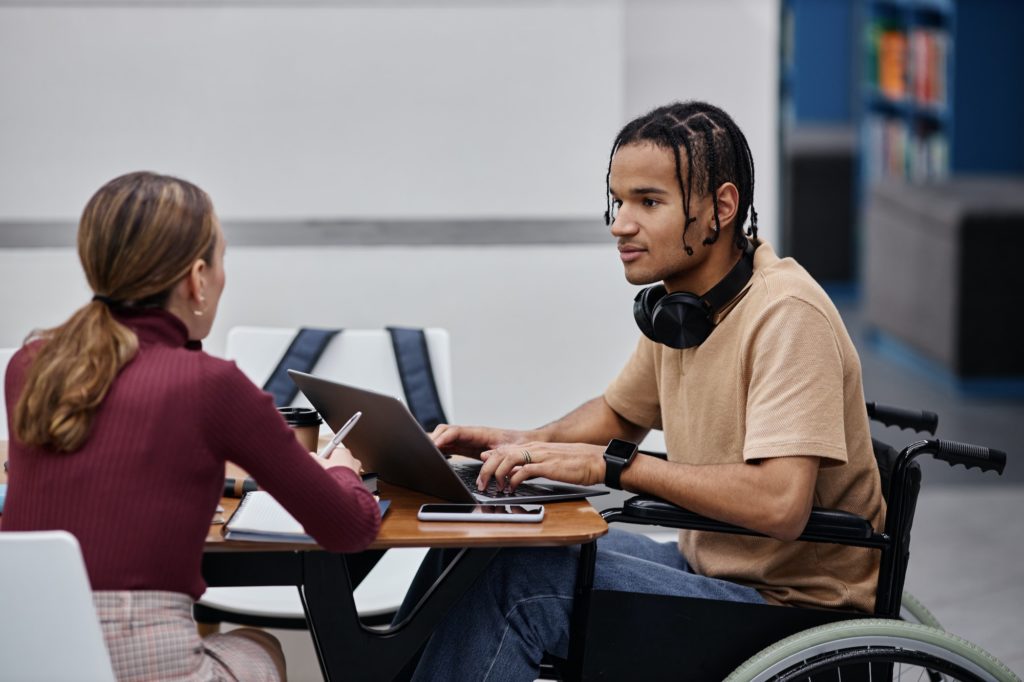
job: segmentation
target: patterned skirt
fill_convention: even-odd
[[[242,681],[277,682],[280,677],[270,653],[254,639],[235,632],[216,634],[203,638],[198,635],[192,615],[193,600],[188,595],[163,591],[93,591],[93,597],[115,674],[119,681],[140,682],[158,680],[172,680],[185,682]],[[276,647],[276,640],[266,634],[265,639]]]

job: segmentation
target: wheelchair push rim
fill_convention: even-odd
[[[912,623],[917,623],[945,631],[945,629],[931,611],[919,600],[910,593],[904,591],[901,602],[900,618],[904,621]]]
[[[890,663],[895,667],[892,679],[902,679],[896,674],[904,664],[914,665],[920,679],[989,680],[999,682],[1021,682],[1019,678],[1000,661],[976,645],[942,630],[922,625],[882,619],[864,619],[829,624],[800,632],[769,647],[750,658],[730,675],[725,682],[761,682],[772,680],[809,679],[826,671],[867,670],[866,666],[874,664],[883,669]],[[928,671],[942,673],[944,677],[929,676]],[[836,679],[832,676],[823,679]]]

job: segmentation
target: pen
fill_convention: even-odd
[[[362,415],[361,411],[357,411],[353,415],[341,428],[317,456],[323,458],[327,458],[341,442],[344,437],[352,430]]]

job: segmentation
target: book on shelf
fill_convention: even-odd
[[[865,153],[865,160],[869,180],[874,181],[886,178],[897,178],[920,182],[945,178],[949,171],[949,148],[947,135],[940,129],[924,126],[910,126],[905,118],[893,116],[875,115],[867,118]]]
[[[267,491],[257,490],[245,494],[234,513],[225,525],[223,531],[224,538],[230,540],[315,544],[315,540],[305,532],[301,524],[276,500]],[[390,504],[389,500],[378,500],[382,517]]]
[[[910,92],[917,103],[939,107],[946,106],[946,84],[948,36],[946,31],[932,28],[915,28],[909,34],[909,68]]]
[[[889,98],[898,100],[906,97],[906,63],[907,46],[906,35],[902,30],[894,29],[888,29],[881,32],[879,36],[878,55],[878,72],[877,79],[878,87],[882,94]]]
[[[908,100],[916,104],[940,108],[946,105],[947,95],[946,81],[949,38],[948,32],[945,28],[916,26],[908,28],[888,20],[878,20],[869,24],[866,30],[866,61],[865,79],[868,85],[883,97],[895,101]]]

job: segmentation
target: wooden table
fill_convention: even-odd
[[[445,501],[382,482],[378,485],[381,498],[391,501],[378,536],[367,551],[355,554],[333,554],[306,544],[266,543],[227,541],[222,536],[223,525],[212,525],[206,538],[202,572],[210,586],[294,585],[299,589],[309,627],[325,679],[389,680],[395,677],[422,646],[443,617],[483,571],[501,548],[581,545],[582,558],[576,587],[577,595],[589,590],[593,581],[591,557],[596,550],[595,540],[607,532],[607,524],[586,500],[548,503],[544,520],[538,524],[505,523],[422,522],[415,517],[421,503]],[[352,592],[387,549],[401,547],[454,548],[454,561],[403,621],[384,630],[364,626],[359,620]],[[237,506],[239,499],[222,498],[226,519]],[[0,440],[0,461],[6,460],[7,443]],[[573,612],[574,623],[586,618],[586,613]],[[7,479],[0,467],[0,484]],[[231,467],[228,474],[243,474]]]
[[[607,532],[607,525],[588,501],[569,501],[547,504],[545,518],[540,524],[500,523],[421,522],[415,517],[421,503],[441,501],[382,481],[379,486],[381,498],[392,501],[378,536],[367,551],[356,554],[332,554],[307,545],[226,541],[221,536],[221,526],[212,526],[207,539],[202,571],[209,585],[298,585],[311,633],[325,679],[392,680],[424,644],[441,619],[484,570],[501,547],[582,545],[583,558],[576,588],[578,594],[589,590],[593,581],[590,557],[596,550],[595,540]],[[419,547],[458,548],[452,563],[403,621],[384,630],[366,627],[359,620],[352,592],[388,548]],[[224,498],[226,516],[237,506],[238,499]],[[586,618],[586,613],[574,613],[574,620]]]
[[[391,502],[378,536],[369,549],[386,549],[404,547],[476,547],[559,546],[580,544],[594,540],[607,532],[607,526],[589,502],[581,500],[545,504],[545,519],[540,523],[425,522],[417,519],[416,514],[421,504],[432,502],[442,503],[446,501],[380,481],[379,486],[380,498]],[[270,549],[275,551],[310,550],[309,544],[269,543],[225,540],[221,533],[222,525],[212,525],[205,544],[206,553],[259,551]],[[222,498],[221,503],[225,510],[224,517],[228,518],[241,500],[234,498]]]

